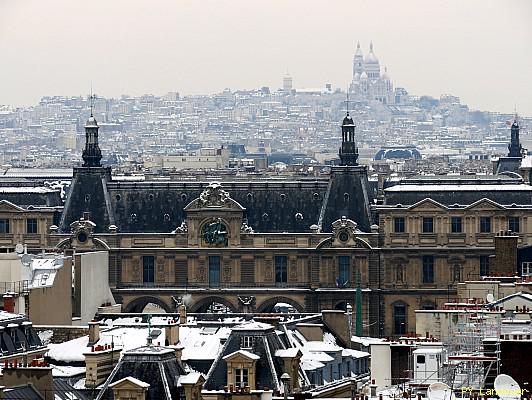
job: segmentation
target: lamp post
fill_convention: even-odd
[[[281,378],[280,378],[283,384],[284,400],[287,400],[288,396],[288,384],[290,380],[291,379],[289,374],[285,372],[281,376]]]

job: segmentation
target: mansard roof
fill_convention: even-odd
[[[322,232],[332,232],[332,222],[344,215],[357,222],[361,230],[369,233],[371,224],[369,207],[372,200],[372,192],[369,187],[365,167],[356,167],[349,169],[338,167],[330,176],[312,177],[292,177],[280,179],[273,178],[246,180],[222,181],[221,188],[228,194],[231,207],[242,211],[243,217],[256,233],[311,232],[310,225],[319,225]],[[96,223],[95,233],[107,233],[109,225],[117,225],[119,232],[137,233],[172,232],[187,218],[187,211],[197,206],[204,191],[211,182],[186,181],[151,181],[133,182],[113,181],[105,168],[78,168],[75,174],[60,225],[61,232],[70,232],[69,224],[80,218],[84,212],[90,212],[90,220]]]

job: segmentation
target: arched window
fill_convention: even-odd
[[[406,334],[407,330],[407,305],[402,302],[398,302],[393,304],[393,335],[402,335]]]

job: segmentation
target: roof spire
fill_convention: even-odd
[[[373,52],[373,44],[371,40],[370,43],[370,52]]]
[[[94,106],[93,102],[95,95],[94,97],[92,85],[92,80],[91,82],[90,99],[90,107],[91,113],[90,111],[90,116],[93,117],[93,110]]]
[[[346,93],[346,115],[349,116],[349,88],[347,88]]]

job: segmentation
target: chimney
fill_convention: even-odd
[[[55,395],[54,390],[52,374],[52,367],[44,366],[39,367],[35,366],[23,366],[13,367],[8,366],[3,368],[2,372],[3,374],[3,384],[7,387],[11,387],[25,385],[29,383],[33,385],[36,390],[42,395],[45,400],[54,400]]]
[[[13,296],[8,294],[5,294],[3,297],[4,307],[4,311],[11,313],[15,313],[14,312],[15,305]]]
[[[517,269],[517,255],[518,235],[512,232],[502,231],[497,234],[494,238],[495,253],[495,257],[492,265],[490,262],[490,275],[495,276],[502,276],[511,277],[516,275]]]
[[[90,346],[98,342],[100,338],[100,325],[99,321],[91,321],[88,323],[89,329],[89,346]]]
[[[179,316],[179,321],[180,325],[185,325],[187,322],[187,312],[186,307],[184,304],[180,304],[178,308]]]
[[[84,353],[86,368],[86,387],[96,387],[105,381],[119,361],[122,348],[109,345],[99,345],[92,347],[90,352]]]
[[[176,345],[179,341],[179,324],[174,320],[169,320],[167,326],[165,326],[165,334],[167,345]]]
[[[86,211],[84,212],[83,213],[83,220],[88,221],[90,220],[90,212]]]

